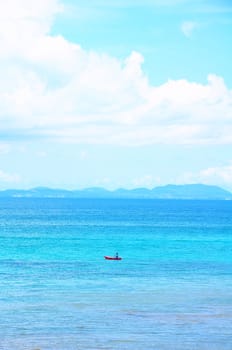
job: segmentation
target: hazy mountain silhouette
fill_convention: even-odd
[[[188,184],[186,185],[169,185],[156,187],[152,189],[142,188],[137,188],[129,190],[121,188],[113,191],[111,191],[98,187],[87,188],[82,190],[75,190],[55,189],[44,187],[38,187],[27,190],[22,190],[12,189],[0,191],[0,197],[18,197],[41,198],[117,198],[132,198],[163,199],[213,199],[232,200],[232,193],[220,187],[200,184]]]

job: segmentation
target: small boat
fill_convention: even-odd
[[[103,257],[107,260],[122,260],[122,258],[118,256],[113,257],[109,256],[105,256]]]

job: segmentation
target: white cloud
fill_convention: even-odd
[[[34,0],[8,0],[0,3],[0,38],[1,40],[0,55],[8,58],[13,56],[16,57],[22,56],[25,52],[34,49],[41,35],[46,35],[49,31],[54,17],[57,13],[62,11],[62,7],[57,0],[42,0],[38,1]]]
[[[2,170],[0,170],[0,183],[18,183],[20,180],[20,176],[16,174],[10,174],[6,172],[5,172]]]
[[[88,152],[84,150],[82,150],[81,152],[80,150],[79,157],[81,160],[86,160],[88,157]]]
[[[10,152],[11,148],[11,146],[9,144],[5,143],[0,143],[0,155],[7,154]]]
[[[100,178],[96,179],[94,185],[98,187],[102,187],[109,188],[112,186],[112,180],[108,177],[102,177],[104,178]]]
[[[36,151],[36,156],[40,158],[44,158],[47,157],[47,152],[43,151],[38,151],[37,153]]]
[[[211,185],[216,185],[231,189],[232,191],[232,164],[231,164],[219,167],[211,167],[204,169],[201,170],[197,172],[190,172],[186,173],[179,178],[177,182],[178,183],[201,183]]]
[[[141,177],[136,178],[132,180],[132,187],[143,187],[150,188],[150,189],[160,184],[161,183],[161,179],[159,177],[155,177],[149,174],[148,174]]]
[[[197,22],[191,21],[186,21],[181,24],[181,30],[185,36],[189,38],[192,34],[195,29],[199,26]]]
[[[63,9],[56,0],[45,0],[38,2],[30,0],[11,0],[9,4],[0,4],[0,11],[2,19],[0,26],[0,36],[2,43],[0,50],[0,128],[2,135],[5,131],[13,137],[44,137],[64,142],[138,145],[159,143],[168,144],[191,144],[232,143],[232,91],[228,89],[221,77],[210,75],[206,84],[200,84],[183,80],[169,81],[159,86],[151,86],[142,69],[143,57],[139,52],[133,52],[122,61],[108,55],[85,50],[78,45],[70,42],[61,36],[51,36],[50,31],[52,20],[57,12]]]

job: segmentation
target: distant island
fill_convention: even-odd
[[[232,200],[232,193],[220,187],[200,184],[188,184],[186,185],[171,185],[159,186],[152,189],[140,188],[130,189],[130,190],[121,188],[113,191],[98,187],[87,188],[82,190],[75,190],[55,189],[44,187],[38,187],[26,190],[12,189],[4,190],[0,191],[0,198],[8,197],[43,198],[109,198],[142,199],[200,199],[204,200],[208,199],[215,200]]]

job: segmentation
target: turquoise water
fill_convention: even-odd
[[[232,350],[232,201],[118,200],[42,199],[14,199],[0,199],[0,350],[11,350],[75,350],[90,349],[151,350]],[[114,255],[116,251],[123,257],[123,261],[105,261],[103,255]]]

